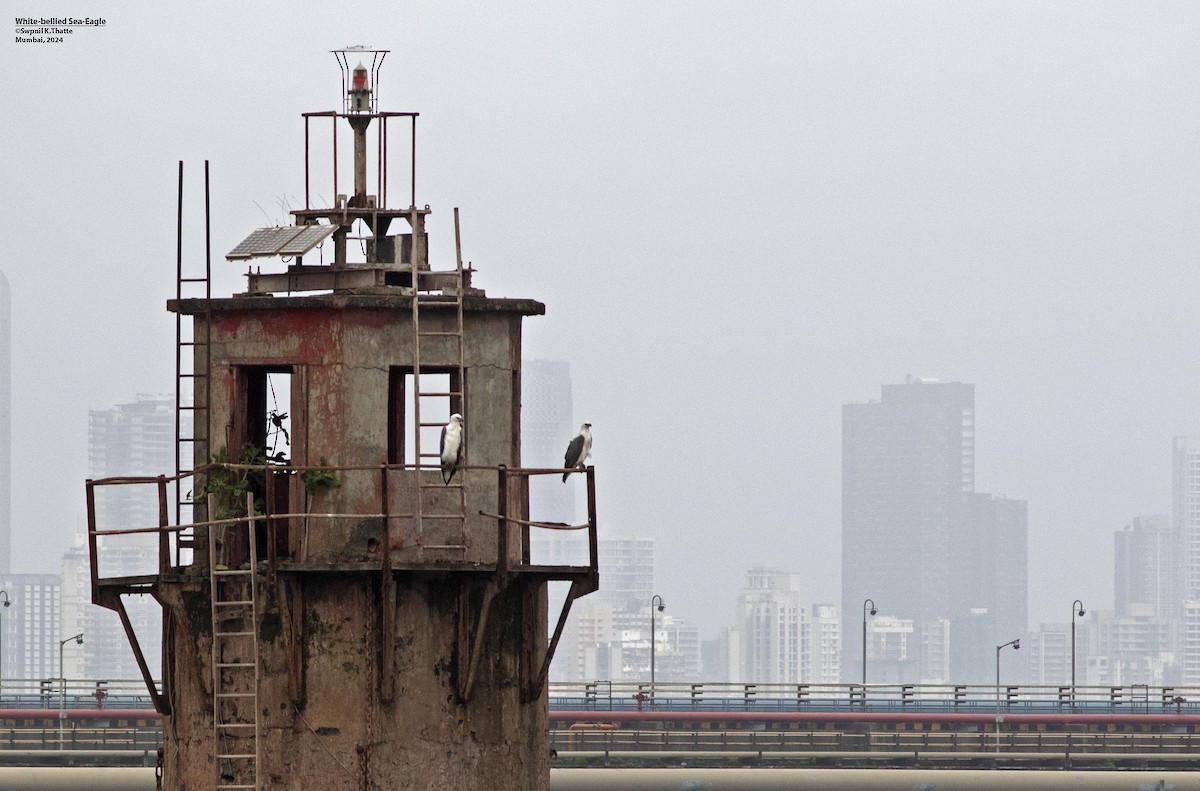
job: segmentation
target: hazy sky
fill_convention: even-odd
[[[839,600],[840,405],[879,397],[879,386],[910,374],[977,385],[977,489],[1029,500],[1031,621],[1064,620],[1075,597],[1094,609],[1111,608],[1112,534],[1135,515],[1169,511],[1171,436],[1200,432],[1200,316],[1195,309],[1200,258],[1200,3],[618,3],[212,3],[164,10],[146,3],[88,3],[87,8],[29,0],[19,14],[104,16],[104,29],[78,29],[61,44],[4,44],[0,166],[9,242],[0,264],[13,286],[14,571],[55,571],[70,536],[83,527],[87,410],[173,389],[173,316],[163,306],[174,291],[176,164],[187,162],[186,257],[202,261],[200,168],[210,159],[217,294],[243,289],[242,267],[222,259],[252,228],[286,219],[282,200],[303,201],[303,111],[339,108],[340,75],[328,50],[355,43],[390,49],[380,86],[382,109],[418,111],[418,204],[431,204],[434,266],[453,262],[452,207],[461,207],[464,251],[489,295],[539,298],[548,315],[526,321],[526,355],[571,362],[576,418],[593,422],[603,532],[656,538],[660,590],[674,614],[696,619],[706,637],[729,619],[745,570],[758,561],[805,574],[811,600]]]

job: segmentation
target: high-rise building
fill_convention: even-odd
[[[986,639],[1004,634],[1006,640],[1023,635],[1027,627],[1026,502],[975,493],[975,426],[974,385],[912,378],[900,385],[883,385],[881,401],[843,406],[842,551],[842,614],[856,612],[869,600],[896,623],[910,622],[914,644],[918,637],[927,650],[916,651],[903,640],[903,648],[881,647],[906,658],[893,660],[894,681],[911,683],[948,673],[950,660],[942,653],[943,643],[959,658],[970,656],[952,649],[959,637],[954,622],[970,620],[971,610],[986,609],[997,632]],[[861,636],[852,630],[846,634],[842,678],[857,678],[856,660],[862,651]],[[976,618],[963,637],[979,624]]]
[[[801,575],[757,566],[746,573],[745,587],[738,594],[733,625],[722,629],[716,642],[713,659],[706,668],[708,680],[741,683],[776,683],[837,684],[840,680],[842,652],[842,626],[839,607],[828,603],[802,604]]]
[[[883,385],[880,402],[843,405],[842,508],[842,613],[854,613],[870,598],[881,613],[901,621],[921,623],[950,617],[955,605],[951,599],[952,550],[965,530],[966,495],[974,492],[974,385],[911,379],[900,385]],[[861,635],[846,634],[844,678],[855,678],[853,658],[861,654]],[[913,677],[896,680],[918,681]]]
[[[1200,439],[1175,436],[1173,444],[1173,526],[1178,539],[1176,572],[1179,579],[1178,653],[1181,664],[1181,683],[1189,685],[1200,684]]]
[[[757,567],[747,573],[745,586],[738,597],[735,627],[739,632],[740,664],[737,680],[767,683],[798,683],[805,680],[804,674],[811,666],[810,628],[807,609],[801,604],[800,575]]]
[[[522,465],[531,468],[547,468],[562,467],[566,447],[577,432],[578,426],[574,424],[570,366],[566,362],[536,359],[523,361],[521,388],[522,429],[521,444]],[[558,476],[538,476],[530,480],[531,503],[536,503],[539,512],[532,518],[547,521],[571,522],[575,517],[575,488],[570,481],[565,485]]]
[[[1118,616],[1130,615],[1138,605],[1148,605],[1154,617],[1170,621],[1177,620],[1178,602],[1182,599],[1178,578],[1179,566],[1178,559],[1179,538],[1166,515],[1151,515],[1132,518],[1130,525],[1114,534],[1114,605]]]
[[[1200,601],[1200,440],[1195,438],[1175,437],[1173,445],[1173,518],[1181,543],[1181,593],[1184,600]]]
[[[842,644],[842,626],[839,608],[832,604],[816,603],[811,606],[810,627],[811,664],[804,676],[804,681],[814,684],[838,684],[841,678]]]
[[[654,595],[655,543],[651,538],[614,537],[598,539],[598,552],[600,563],[604,570],[600,590],[591,598],[600,601],[610,601],[619,607],[635,611],[648,605]]]
[[[1022,643],[1028,682],[1035,685],[1054,686],[1069,686],[1071,675],[1071,632],[1069,623],[1041,623],[1038,629],[1032,631]],[[1082,685],[1087,683],[1085,672],[1089,659],[1087,623],[1077,625],[1076,640],[1077,682]]]
[[[175,468],[175,409],[174,396],[138,396],[135,401],[110,408],[89,410],[89,478],[135,475],[157,475]],[[140,673],[116,612],[92,605],[90,585],[80,587],[75,583],[88,578],[89,560],[86,547],[80,540],[64,557],[64,613],[81,619],[85,640],[85,675],[95,678],[136,678]],[[151,487],[116,486],[97,490],[96,525],[102,530],[155,527],[159,522],[158,501]],[[157,544],[142,537],[110,537],[98,546],[98,562],[104,575],[133,576],[154,573],[157,568]],[[158,674],[161,655],[161,606],[149,596],[132,596],[123,601],[152,673]]]
[[[175,468],[175,405],[173,396],[139,395],[134,402],[118,405],[109,409],[94,409],[89,411],[88,434],[88,471],[91,478],[128,475],[158,475]],[[139,487],[108,487],[117,491],[98,493],[97,510],[97,528],[103,530],[112,530],[156,526],[159,518],[157,497],[135,491],[121,491]],[[124,543],[139,543],[135,538]]]
[[[0,574],[8,574],[11,570],[11,381],[11,298],[9,284],[4,274],[0,271]]]
[[[53,574],[8,574],[0,576],[0,586],[11,605],[0,609],[0,637],[2,637],[0,677],[16,679],[50,679],[59,677],[58,652],[62,621],[60,576]],[[80,654],[63,654],[68,677],[81,678]]]
[[[61,577],[53,574],[13,574],[11,560],[11,490],[12,486],[11,425],[12,421],[11,398],[11,294],[7,277],[0,271],[0,589],[4,594],[0,612],[0,678],[49,679],[60,675],[57,650],[62,620]],[[64,662],[71,663],[78,658],[64,654]],[[68,667],[68,674],[74,669],[77,678],[80,669]]]

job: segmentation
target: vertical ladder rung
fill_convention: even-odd
[[[225,536],[243,529],[249,555],[246,569],[221,568],[217,562],[217,527],[209,530],[211,608],[213,625],[212,651],[214,738],[237,739],[240,752],[217,753],[217,781],[215,789],[257,788],[258,705],[257,694],[259,652],[255,625],[257,563],[256,518],[225,529]],[[248,621],[252,628],[221,631],[222,622],[233,622],[242,625]],[[237,770],[226,764],[227,773],[222,777],[222,762],[239,762]],[[236,651],[231,661],[222,661],[224,653]],[[231,782],[223,782],[227,776]]]
[[[459,235],[458,212],[455,208],[456,262],[455,269],[442,275],[451,274],[455,278],[451,288],[444,289],[441,295],[423,294],[421,290],[422,279],[425,275],[419,267],[422,262],[414,255],[410,263],[413,288],[411,292],[411,315],[413,331],[413,457],[417,464],[418,493],[412,514],[417,528],[416,546],[420,552],[426,548],[466,550],[466,498],[461,474],[456,482],[446,485],[441,481],[425,483],[421,471],[428,469],[423,463],[427,460],[438,460],[441,454],[422,451],[422,434],[425,429],[441,428],[445,423],[424,421],[420,418],[424,399],[439,398],[462,399],[464,375],[464,338],[463,315],[464,306],[463,269]],[[451,338],[457,364],[458,390],[441,388],[426,391],[421,388],[420,376],[422,370],[421,343],[423,338]],[[425,544],[423,511],[426,506],[420,492],[435,489],[453,489],[457,495],[459,515],[431,514],[427,518],[432,522],[459,521],[460,544]],[[454,307],[454,329],[423,329],[421,323],[421,308],[426,305],[436,306],[443,316],[446,308]],[[409,217],[415,234],[418,227],[415,217]],[[457,408],[465,414],[465,404],[459,403]]]

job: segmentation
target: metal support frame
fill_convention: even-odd
[[[531,665],[536,665],[538,669],[527,681],[522,691],[522,699],[527,702],[537,698],[545,686],[549,668],[561,637],[572,605],[576,599],[594,591],[587,580],[573,580],[557,620],[554,631],[544,652],[539,660],[536,650],[536,641],[528,639],[526,644],[530,655]],[[536,608],[527,600],[525,621],[530,622],[535,616]]]
[[[126,610],[120,593],[113,592],[111,596],[107,598],[108,602],[101,605],[113,610],[117,613],[130,645],[143,680],[154,705],[155,710],[165,715],[170,715],[172,711],[168,701],[158,690],[148,666],[146,659]]]

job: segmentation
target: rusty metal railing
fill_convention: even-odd
[[[298,551],[292,559],[302,564],[306,557],[308,524],[322,520],[379,519],[383,525],[381,532],[383,568],[387,569],[398,524],[414,518],[414,511],[393,508],[393,503],[404,506],[404,487],[395,485],[397,477],[404,480],[415,497],[417,476],[440,469],[430,464],[337,466],[295,466],[252,464],[212,463],[175,476],[125,476],[86,480],[89,560],[91,567],[93,601],[99,601],[103,581],[128,578],[105,577],[101,572],[101,540],[121,536],[148,536],[157,542],[157,563],[153,575],[161,576],[196,561],[185,556],[178,538],[183,531],[248,521],[249,515],[209,515],[201,497],[217,472],[262,475],[262,512],[253,516],[267,523],[267,561],[275,567],[277,527],[304,521]],[[467,465],[459,469],[465,474],[493,472],[496,476],[497,500],[495,510],[480,509],[472,516],[495,523],[496,567],[499,572],[511,571],[514,565],[528,565],[530,529],[587,531],[588,559],[587,568],[596,574],[598,553],[594,467],[578,470]],[[293,490],[301,490],[304,473],[327,473],[336,476],[359,474],[378,478],[369,488],[375,494],[373,505],[367,509],[313,511],[315,493],[305,493],[306,510],[291,508],[281,512],[273,511],[275,489],[283,478]],[[529,519],[528,481],[532,476],[584,474],[587,488],[587,521],[580,525]],[[97,490],[123,486],[152,487],[158,506],[158,524],[102,529],[98,527]],[[168,485],[193,479],[192,500],[202,518],[176,524],[170,522]],[[521,554],[515,562],[510,544],[512,526],[520,530]],[[300,502],[299,496],[289,498],[289,505]]]

